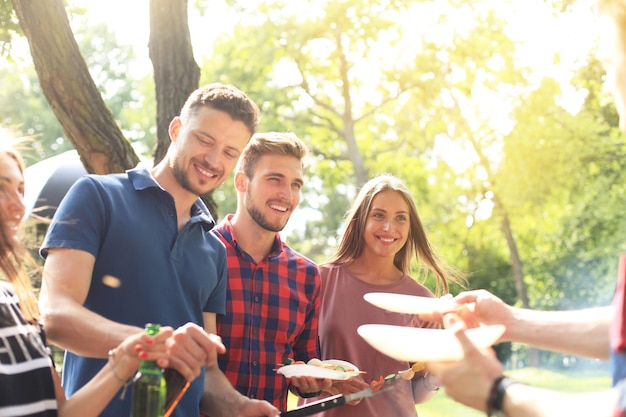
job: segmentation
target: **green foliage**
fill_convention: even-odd
[[[611,99],[602,89],[604,70],[591,54],[570,80],[582,102],[582,108],[573,107],[562,79],[543,77],[518,60],[518,42],[509,35],[507,17],[500,13],[510,2],[446,1],[341,0],[312,2],[228,0],[237,14],[230,30],[219,37],[203,61],[201,84],[218,81],[237,85],[259,103],[263,116],[260,131],[293,131],[310,146],[301,210],[287,239],[291,246],[320,263],[327,259],[334,247],[341,222],[363,179],[357,163],[362,162],[367,178],[386,171],[401,177],[411,189],[431,242],[444,260],[468,273],[468,288],[486,288],[511,304],[519,303],[511,269],[511,253],[502,233],[502,219],[507,216],[520,256],[532,308],[547,309],[607,304],[614,289],[617,255],[626,251],[624,205],[626,196],[625,141],[617,126],[618,117]],[[154,143],[155,86],[149,76],[135,80],[130,69],[134,56],[101,25],[81,25],[76,17],[75,33],[95,79],[127,137],[147,156]],[[70,148],[39,89],[34,70],[28,64],[9,62],[0,68],[0,124],[18,126],[38,139],[31,162]],[[232,178],[214,194],[221,216],[235,211],[236,201]],[[0,1],[0,43],[15,27],[8,1]],[[497,346],[499,358],[515,360],[524,352],[512,345]],[[575,2],[563,1],[548,10],[555,16],[576,6]],[[191,5],[210,15],[211,2],[198,0]],[[432,276],[424,282],[433,290]],[[464,289],[455,285],[452,294]]]
[[[24,135],[33,137],[32,144],[32,149],[24,154],[25,160],[28,165],[51,155],[72,149],[71,144],[63,139],[64,135],[59,123],[49,106],[41,90],[34,67],[26,67],[18,70],[18,63],[8,63],[0,68],[0,89],[4,92],[0,96],[0,125],[9,127],[13,130]]]
[[[544,369],[527,368],[507,372],[508,375],[527,384],[563,392],[586,392],[603,390],[610,386],[610,378],[605,374],[601,376],[596,375],[578,374],[570,372],[557,372]],[[433,396],[430,400],[422,404],[417,405],[417,410],[420,417],[481,417],[485,414],[457,403],[440,391],[437,395]]]
[[[0,0],[0,56],[10,58],[12,41],[14,37],[22,33],[12,6],[11,0]]]
[[[131,67],[135,58],[130,46],[118,45],[116,38],[104,23],[95,24],[88,22],[78,14],[74,19],[76,27],[76,38],[91,74],[111,111],[129,139],[146,156],[154,144],[154,117],[155,113],[154,84],[150,76],[140,80],[133,79]],[[0,88],[3,93],[0,97],[0,124],[11,127],[23,134],[34,138],[32,151],[25,153],[27,165],[71,149],[73,145],[67,140],[41,89],[37,75],[32,63],[21,60],[13,60],[0,67]]]
[[[494,212],[496,198],[509,217],[522,259],[526,283],[534,306],[544,308],[565,308],[586,303],[601,304],[609,298],[616,253],[622,248],[619,230],[623,230],[620,213],[623,179],[618,168],[623,140],[609,133],[617,120],[614,109],[601,90],[603,72],[598,62],[591,59],[572,80],[587,96],[584,112],[574,115],[564,108],[561,85],[548,77],[532,87],[528,80],[532,70],[516,61],[517,43],[506,33],[507,21],[495,10],[464,1],[434,2],[424,1],[388,2],[375,0],[304,3],[260,1],[254,7],[237,1],[230,2],[239,12],[240,21],[214,44],[214,53],[203,66],[203,80],[228,82],[240,86],[261,104],[264,119],[260,130],[290,130],[308,142],[312,154],[301,207],[308,213],[306,227],[292,231],[289,244],[315,260],[325,260],[332,251],[340,222],[359,186],[355,164],[355,153],[362,157],[368,177],[387,171],[401,177],[412,191],[432,243],[446,261],[468,272],[468,288],[486,288],[515,305],[517,296],[510,267],[510,255],[501,231],[501,212]],[[229,186],[218,192],[227,212],[234,211],[234,194]],[[490,108],[512,121],[510,132],[494,124]],[[420,21],[402,24],[402,17],[416,11]],[[454,146],[449,154],[437,148],[443,143]],[[416,26],[433,24],[431,31],[416,31]]]

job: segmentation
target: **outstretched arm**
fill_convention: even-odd
[[[518,308],[507,305],[500,298],[485,290],[476,290],[461,293],[452,299],[458,306],[453,310],[466,324],[469,329],[481,325],[491,325],[502,324],[506,326],[506,330],[500,341],[511,341],[523,343],[544,349],[604,360],[608,360],[610,351],[609,342],[609,330],[614,308],[610,306],[566,311],[542,311]],[[439,311],[431,314],[420,314],[420,319],[441,323],[446,311]]]
[[[456,401],[478,410],[486,412],[494,383],[503,373],[503,367],[497,359],[492,349],[481,350],[474,345],[465,333],[465,323],[456,316],[449,314],[444,320],[447,327],[453,331],[464,351],[464,358],[457,362],[432,362],[427,364],[429,371],[436,375],[448,395]],[[599,417],[612,417],[617,401],[617,389],[588,393],[564,393],[541,389],[522,384],[511,384],[506,390],[503,398],[502,409],[507,417],[558,417],[566,415],[577,416],[593,415]]]

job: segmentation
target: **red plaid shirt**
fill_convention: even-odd
[[[251,398],[267,400],[282,411],[287,409],[288,379],[276,373],[275,369],[289,358],[305,361],[319,356],[318,343],[318,313],[320,306],[320,277],[317,265],[284,244],[277,233],[273,248],[269,256],[257,264],[252,258],[238,246],[230,220],[233,215],[229,215],[220,225],[213,230],[226,246],[228,269],[226,315],[218,319],[218,332],[227,348],[226,354],[219,356],[219,364],[222,371],[239,392]]]

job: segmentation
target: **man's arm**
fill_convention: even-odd
[[[506,390],[503,403],[503,410],[507,416],[516,417],[543,417],[582,416],[613,417],[617,401],[617,389],[596,392],[582,393],[565,393],[542,389],[521,384],[513,384]]]
[[[206,369],[204,393],[200,406],[200,411],[204,414],[211,417],[266,417],[277,416],[280,414],[279,410],[266,401],[250,399],[236,391],[230,382],[219,368],[217,360],[218,351],[214,349],[213,354],[208,357],[206,363]],[[205,331],[209,334],[216,334],[216,313],[204,313]]]
[[[452,300],[469,307],[457,311],[468,327],[476,327],[481,324],[489,325],[502,324],[506,326],[506,330],[501,340],[519,342],[550,350],[605,360],[609,359],[609,331],[613,310],[611,306],[592,308],[582,310],[560,311],[541,311],[517,308],[507,305],[499,298],[485,290],[478,290],[461,293]],[[430,318],[441,322],[441,316]]]
[[[612,307],[608,306],[581,310],[563,311],[537,311],[525,309],[513,309],[514,321],[506,326],[505,336],[511,340],[528,344],[541,348],[575,355],[607,360],[610,354],[609,333],[610,323],[613,311]]]
[[[47,337],[50,342],[62,348],[83,356],[106,358],[109,350],[117,346],[129,336],[137,333],[141,328],[122,324],[109,320],[87,309],[83,305],[89,289],[95,260],[94,256],[85,251],[73,249],[59,248],[50,249],[44,265],[39,305]]]
[[[492,349],[480,350],[467,336],[465,323],[447,315],[445,325],[453,331],[463,349],[463,359],[457,362],[431,362],[427,364],[428,370],[437,376],[447,395],[459,402],[480,411],[487,412],[489,404],[493,404],[494,382],[503,375],[503,368]],[[580,393],[569,393],[557,392],[521,384],[507,385],[502,398],[502,410],[507,417],[546,417],[581,416],[612,417],[617,403],[618,393],[615,389],[598,392]]]

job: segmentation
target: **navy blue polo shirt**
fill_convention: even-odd
[[[57,210],[40,251],[44,258],[50,248],[72,248],[89,252],[96,257],[90,288],[85,303],[85,307],[113,321],[141,327],[150,322],[177,327],[190,321],[204,327],[202,312],[225,313],[226,270],[226,254],[224,246],[210,230],[215,225],[206,207],[199,198],[192,208],[191,219],[179,233],[177,229],[177,214],[172,196],[160,187],[147,169],[139,168],[121,174],[84,176],[73,185]],[[107,360],[87,358],[67,353],[64,364],[63,379],[66,394],[71,395],[94,376]],[[174,416],[198,415],[198,406],[203,390],[203,375],[194,383],[174,412]],[[124,402],[117,395],[102,415],[114,417],[130,414],[130,395],[126,395]]]

